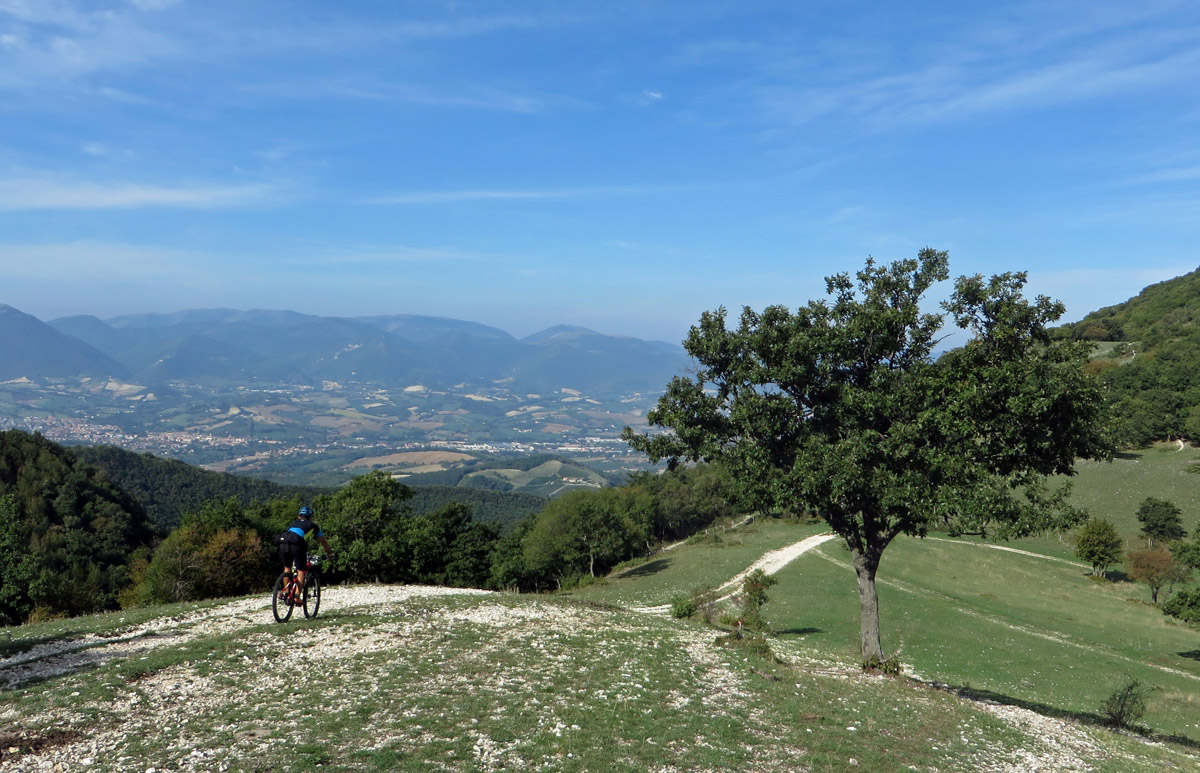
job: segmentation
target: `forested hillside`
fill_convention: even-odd
[[[285,499],[296,498],[306,501],[327,490],[319,487],[289,486],[251,477],[214,472],[176,460],[132,452],[112,446],[74,446],[71,450],[82,461],[104,470],[109,479],[139,502],[157,526],[165,532],[178,526],[186,513],[199,511],[207,501],[234,499],[245,505],[257,500]]]
[[[37,435],[11,430],[0,433],[0,562],[0,622],[9,623],[43,615],[87,613],[115,607],[119,592],[131,582],[127,564],[134,551],[150,544],[155,530],[144,509],[132,497],[111,482],[104,472],[79,460],[72,452]]]
[[[108,478],[138,501],[158,527],[165,532],[179,526],[187,513],[200,511],[208,502],[234,499],[243,507],[257,501],[264,502],[281,499],[311,502],[319,495],[333,493],[329,487],[287,485],[252,477],[211,471],[176,460],[126,450],[112,446],[73,446],[72,450],[81,460],[104,470]],[[471,507],[475,521],[498,523],[505,530],[521,518],[538,511],[545,505],[545,498],[533,495],[456,485],[468,470],[434,474],[429,479],[430,485],[409,486],[413,493],[408,503],[414,514],[420,515],[436,511],[452,501]],[[450,485],[431,485],[439,480],[450,480]],[[522,462],[492,463],[513,466]]]
[[[1143,446],[1156,440],[1183,438],[1197,443],[1200,439],[1200,316],[1200,270],[1149,287],[1127,302],[1095,311],[1077,322],[1058,328],[1058,336],[1101,342],[1090,366],[1105,384],[1113,417],[1112,430],[1117,441],[1128,446]]]

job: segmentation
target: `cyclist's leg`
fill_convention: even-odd
[[[280,560],[282,564],[282,571],[284,579],[284,588],[285,592],[289,590],[289,587],[292,580],[292,553],[290,544],[285,543],[279,545],[278,552]]]
[[[293,551],[295,558],[297,574],[296,586],[298,591],[304,587],[305,580],[307,572],[307,566],[308,560],[307,555],[306,544],[294,545]]]

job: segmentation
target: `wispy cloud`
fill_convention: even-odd
[[[32,178],[0,180],[0,211],[71,209],[126,209],[160,207],[207,209],[261,205],[276,198],[277,187],[267,184],[175,186],[161,186],[130,183],[101,183]]]
[[[744,87],[772,120],[798,125],[834,117],[874,129],[909,124],[926,124],[968,119],[997,113],[1062,106],[1193,84],[1200,67],[1200,51],[1195,44],[1198,27],[1175,24],[1168,9],[1141,9],[1124,13],[1089,5],[1025,15],[1018,24],[999,16],[959,20],[956,44],[925,47],[888,43],[877,57],[865,59],[859,54],[869,40],[824,41],[801,53],[793,45],[722,46],[721,53],[742,56],[750,67]]]
[[[684,188],[677,185],[645,186],[606,186],[556,189],[431,191],[404,192],[367,199],[364,203],[386,205],[431,204],[448,204],[470,202],[488,202],[554,200],[594,197],[611,197],[666,194],[678,192]]]

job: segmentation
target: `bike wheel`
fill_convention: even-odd
[[[306,618],[313,618],[317,616],[320,605],[321,595],[321,589],[319,580],[314,574],[307,576],[303,592],[303,610]]]
[[[293,603],[286,598],[287,586],[285,579],[286,575],[281,574],[274,586],[272,596],[272,609],[274,617],[277,622],[285,622],[290,619],[293,609]]]

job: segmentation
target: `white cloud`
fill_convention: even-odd
[[[58,209],[127,209],[151,207],[169,207],[203,209],[238,207],[262,204],[273,199],[277,191],[274,186],[265,184],[182,186],[159,186],[130,183],[102,184],[98,183],[39,178],[0,180],[0,211],[12,211]]]

